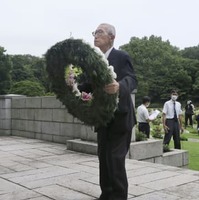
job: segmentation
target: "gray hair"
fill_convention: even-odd
[[[107,33],[111,35],[116,36],[116,31],[114,26],[110,24],[106,23],[101,23],[103,24],[99,24],[106,27]]]

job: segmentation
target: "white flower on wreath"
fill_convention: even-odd
[[[78,84],[75,79],[75,75],[73,67],[74,67],[71,63],[69,66],[69,73],[66,78],[66,82],[68,86],[72,87],[72,91],[75,95],[75,96],[79,97],[84,101],[88,101],[92,100],[92,93],[86,94],[88,93],[82,92],[80,92],[78,88]],[[106,65],[113,80],[117,78],[117,74],[114,72],[114,68],[111,64],[109,67],[109,63],[104,54],[98,47],[94,46],[93,46],[89,44],[94,50],[100,56],[102,60]],[[117,97],[116,101],[119,102],[119,98]]]
[[[111,65],[109,66],[108,67],[108,68],[110,72],[111,77],[114,79],[118,78],[117,77],[117,75],[114,71],[114,67]]]
[[[76,96],[79,97],[81,96],[81,92],[79,91],[77,82],[75,82],[72,87],[72,92],[75,93]]]

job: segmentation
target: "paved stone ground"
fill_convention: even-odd
[[[0,136],[0,200],[92,200],[100,195],[100,189],[98,183],[98,160],[96,156],[78,153],[67,150],[65,145],[47,142],[45,141],[9,136]],[[127,160],[126,164],[129,181],[129,200],[199,200],[199,171],[195,171],[168,166],[132,160]]]

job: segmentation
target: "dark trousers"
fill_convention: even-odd
[[[188,121],[189,121],[189,125],[194,126],[193,125],[192,114],[185,114],[185,126],[187,126],[188,125]]]
[[[164,139],[163,143],[165,144],[169,144],[172,136],[173,136],[174,144],[174,148],[177,149],[181,149],[180,136],[179,122],[174,119],[166,119],[166,126],[170,127],[169,128],[168,132],[165,133]]]
[[[144,133],[147,137],[148,139],[150,136],[150,128],[149,123],[143,123],[139,122],[138,128],[139,132],[140,132]]]
[[[102,193],[101,192],[100,200],[127,200],[128,194],[128,183],[126,171],[125,166],[125,158],[128,151],[131,140],[131,133],[126,133],[126,132],[118,134],[119,133],[111,133],[105,128],[98,130],[98,153],[100,174],[100,185]]]

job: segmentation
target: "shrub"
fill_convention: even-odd
[[[163,139],[163,136],[161,132],[161,127],[159,126],[154,126],[153,130],[151,136],[152,134],[152,137],[160,139]]]
[[[44,93],[44,88],[40,83],[32,81],[27,80],[25,81],[16,82],[12,87],[9,92],[13,94],[17,94],[29,96],[44,96],[45,92]]]
[[[163,144],[163,152],[166,153],[164,152],[169,152],[170,150],[170,149],[169,145],[165,144]]]
[[[136,132],[136,141],[143,141],[147,140],[147,137],[144,133],[140,132]]]

